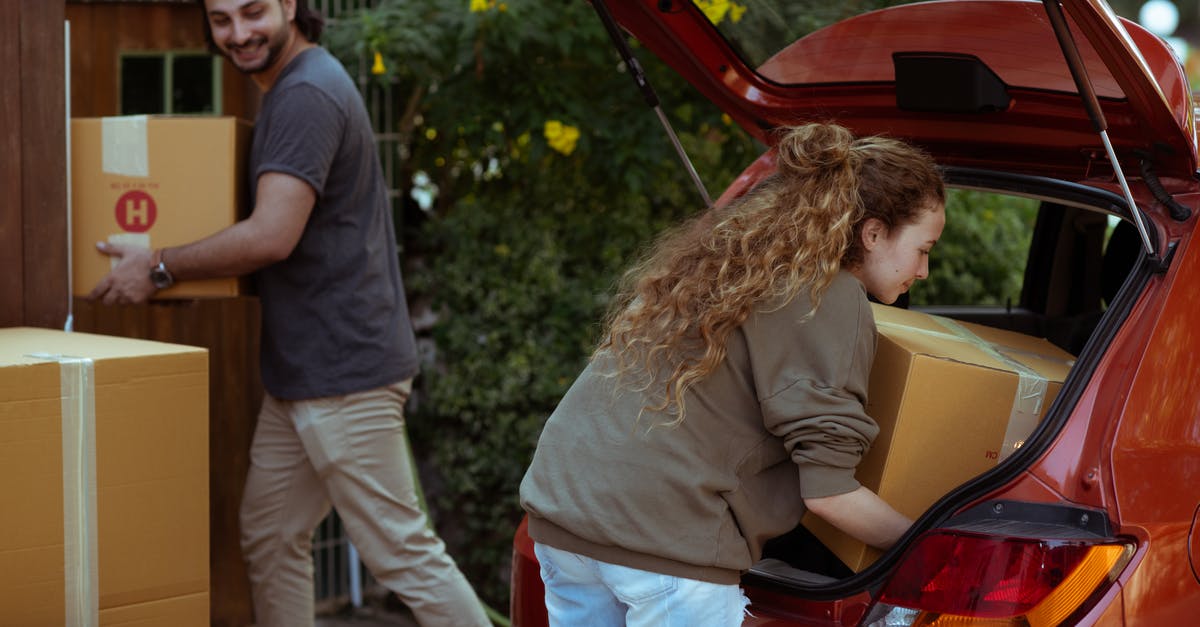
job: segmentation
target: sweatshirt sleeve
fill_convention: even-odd
[[[865,293],[855,278],[841,275],[826,293],[817,312],[806,320],[799,320],[808,310],[807,299],[760,317],[750,338],[754,373],[766,430],[781,438],[792,460],[797,464],[802,498],[824,497],[850,492],[860,487],[854,476],[857,465],[878,433],[878,426],[865,412],[869,376],[876,345],[875,323]]]

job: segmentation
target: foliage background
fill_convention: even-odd
[[[512,536],[521,514],[516,492],[544,421],[586,361],[615,280],[657,232],[703,206],[654,114],[646,106],[590,5],[582,0],[549,3],[524,0],[381,0],[369,9],[331,23],[324,42],[356,76],[370,77],[370,89],[387,91],[399,117],[394,150],[401,188],[397,205],[409,297],[425,350],[425,364],[409,414],[409,427],[433,517],[452,554],[487,603],[506,609]],[[763,149],[636,42],[633,49],[713,198]],[[832,20],[898,2],[799,0],[783,3],[788,15],[759,14],[759,4],[700,0],[721,15],[722,26],[754,40],[756,31],[795,38]],[[1006,247],[1014,225],[996,213],[979,215],[967,230],[976,241],[963,250],[934,253],[951,275],[932,283],[916,300],[960,293],[1003,302],[1003,289],[988,295],[994,276],[973,283],[968,276],[1011,253]],[[741,7],[743,19],[735,23],[729,10]]]

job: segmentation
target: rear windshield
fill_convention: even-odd
[[[695,0],[695,4],[713,24],[750,67],[758,68],[779,51],[808,34],[836,22],[873,10],[910,3],[903,0],[869,0],[858,2],[830,2],[826,0],[786,0],[782,1],[764,0]]]

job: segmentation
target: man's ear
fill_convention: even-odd
[[[876,218],[869,218],[864,221],[863,226],[860,232],[864,249],[868,251],[872,250],[883,240],[887,237],[888,230],[885,224],[880,220]]]
[[[281,0],[281,5],[284,12],[285,20],[289,22],[295,20],[297,9],[297,5],[295,0]]]

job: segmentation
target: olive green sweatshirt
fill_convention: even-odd
[[[529,534],[538,542],[607,562],[648,571],[719,583],[737,583],[742,572],[760,558],[763,543],[796,527],[805,511],[802,498],[831,496],[856,490],[855,468],[879,430],[864,411],[869,374],[876,347],[876,329],[865,291],[856,278],[844,271],[837,275],[811,318],[804,318],[812,307],[806,293],[781,307],[767,307],[751,315],[727,340],[727,356],[720,366],[687,393],[685,421],[674,427],[655,426],[671,419],[649,411],[637,417],[646,400],[641,393],[618,385],[609,360],[602,356],[593,361],[573,384],[547,422],[520,490],[521,503],[529,515]]]

